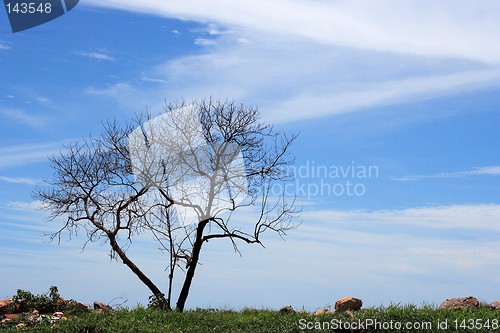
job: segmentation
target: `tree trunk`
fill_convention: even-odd
[[[180,294],[176,305],[176,309],[181,312],[183,312],[185,305],[189,292],[190,287],[194,276],[198,261],[199,261],[199,256],[203,242],[203,231],[209,220],[205,220],[198,223],[196,237],[193,247],[191,262],[190,262]]]
[[[109,241],[112,248],[118,255],[121,259],[123,263],[129,267],[136,275],[150,290],[157,299],[159,301],[164,304],[167,304],[161,291],[143,272],[130,260],[126,254],[119,245],[116,240],[115,236],[108,234]]]

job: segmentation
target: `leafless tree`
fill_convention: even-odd
[[[173,103],[165,105],[165,112],[155,117],[145,114],[133,124],[121,125],[116,122],[106,123],[103,134],[65,147],[65,151],[50,160],[55,177],[47,182],[47,186],[35,189],[34,196],[43,202],[50,213],[49,219],[64,218],[66,224],[50,237],[59,240],[62,232],[67,231],[71,234],[83,228],[90,242],[103,239],[109,242],[112,257],[118,258],[132,270],[165,308],[171,309],[172,280],[177,267],[184,272],[183,283],[176,304],[176,310],[183,311],[200,257],[203,244],[213,239],[228,239],[238,253],[238,242],[261,244],[260,235],[267,231],[275,231],[281,238],[296,225],[293,220],[297,214],[294,199],[271,192],[273,185],[291,180],[286,168],[292,161],[288,155],[290,146],[297,135],[288,136],[261,122],[258,109],[229,102],[205,100],[191,103]],[[125,253],[134,236],[144,232],[151,233],[163,249],[169,254],[168,272],[169,284],[166,298],[161,291]],[[252,224],[233,223],[242,207],[252,207],[257,213]]]

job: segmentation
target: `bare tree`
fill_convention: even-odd
[[[274,231],[282,238],[290,228],[296,227],[293,220],[297,213],[293,198],[271,192],[274,185],[291,180],[285,168],[292,162],[288,155],[289,148],[297,135],[288,136],[261,122],[258,109],[229,102],[206,100],[200,102],[167,104],[163,114],[155,117],[145,115],[133,125],[121,126],[116,122],[106,124],[104,134],[66,147],[66,151],[51,159],[54,176],[47,187],[35,189],[35,195],[51,212],[50,219],[65,217],[65,225],[50,237],[60,240],[62,231],[75,232],[82,228],[87,231],[88,241],[106,239],[111,248],[111,256],[119,259],[131,269],[165,308],[170,309],[174,273],[177,267],[184,272],[184,279],[176,304],[176,310],[183,311],[200,257],[203,244],[213,239],[228,239],[238,253],[238,242],[261,244],[260,235],[267,231]],[[125,251],[134,236],[143,232],[151,233],[161,246],[169,255],[167,296],[130,260]],[[251,225],[232,223],[241,207],[252,207],[257,213]]]

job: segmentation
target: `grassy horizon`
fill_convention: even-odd
[[[54,324],[47,323],[29,324],[21,330],[12,322],[7,326],[0,328],[0,332],[46,332],[91,333],[158,332],[184,333],[189,332],[197,333],[214,332],[240,333],[247,332],[257,333],[274,332],[421,332],[500,332],[500,311],[495,311],[484,305],[478,310],[459,310],[439,309],[435,306],[425,305],[418,307],[414,305],[392,305],[388,307],[368,308],[353,312],[328,313],[315,316],[303,311],[283,312],[267,309],[246,308],[238,311],[226,309],[201,309],[189,310],[182,313],[175,311],[165,311],[139,306],[133,309],[121,309],[108,313],[93,312],[68,314],[68,320],[61,320]],[[21,317],[18,322],[24,322],[25,317]]]

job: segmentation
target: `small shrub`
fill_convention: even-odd
[[[150,308],[162,310],[170,310],[170,308],[166,300],[165,299],[165,295],[163,294],[159,294],[161,295],[151,295],[149,298],[148,307]]]
[[[20,289],[17,290],[17,294],[13,296],[13,300],[16,306],[18,312],[31,312],[35,310],[39,311],[41,313],[48,313],[53,312],[58,310],[62,310],[63,305],[58,302],[60,296],[58,292],[58,288],[55,286],[51,286],[48,293],[46,294],[35,295],[29,291],[27,291]]]

